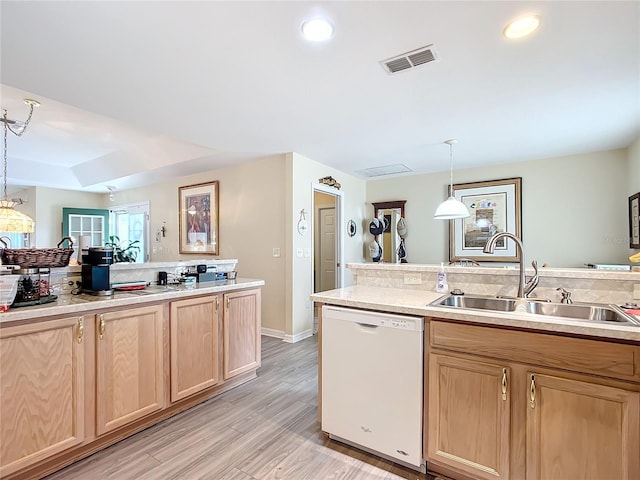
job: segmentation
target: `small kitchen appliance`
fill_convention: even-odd
[[[195,268],[190,268],[190,271],[185,274],[185,277],[195,277],[197,282],[198,283],[216,281],[224,278],[218,276],[217,268],[215,265],[211,265],[199,264]]]
[[[81,275],[82,287],[81,289],[82,293],[86,293],[94,295],[112,295],[113,291],[110,281],[110,266],[113,262],[113,248],[103,247],[90,247],[87,254],[82,257]]]

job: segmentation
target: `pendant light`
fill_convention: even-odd
[[[3,123],[4,136],[3,155],[4,162],[3,167],[3,196],[0,202],[0,232],[27,233],[34,233],[35,223],[33,219],[27,215],[15,210],[16,203],[8,199],[7,192],[7,167],[8,163],[7,144],[7,140],[8,130],[17,136],[22,136],[26,130],[31,119],[34,108],[41,104],[33,99],[25,99],[24,101],[30,108],[29,114],[27,120],[23,122],[12,120],[7,117],[7,110],[3,108],[3,117],[0,119]]]
[[[468,218],[470,214],[467,208],[464,204],[453,197],[453,145],[458,141],[454,139],[444,141],[444,143],[448,144],[450,149],[450,176],[449,195],[448,199],[443,202],[438,206],[434,215],[434,219],[450,220],[451,219]]]

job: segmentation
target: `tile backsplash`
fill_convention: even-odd
[[[571,292],[573,302],[587,302],[621,304],[632,302],[640,304],[640,299],[634,299],[634,285],[640,284],[640,272],[608,271],[585,269],[539,268],[539,286],[535,289],[533,297],[548,299],[554,302],[560,302],[560,292],[556,289],[561,287]],[[435,291],[437,276],[440,266],[411,264],[370,264],[346,264],[353,274],[355,285],[363,285]],[[470,294],[487,295],[516,296],[519,280],[519,268],[445,266],[449,290],[458,289]],[[526,279],[533,275],[533,269],[526,269]],[[420,282],[415,281],[419,274]]]

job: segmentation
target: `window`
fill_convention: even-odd
[[[30,240],[31,234],[27,233],[5,232],[0,232],[0,239],[5,243],[7,248],[15,249],[20,248],[28,248],[30,244]],[[0,243],[0,248],[5,248],[5,246]]]
[[[149,260],[149,202],[141,202],[143,203],[132,204],[113,207],[110,211],[110,228],[111,234],[119,237],[121,243],[125,246],[131,241],[139,241],[140,250],[136,258],[136,263],[142,263]]]
[[[63,208],[63,236],[69,236],[73,238],[75,245],[78,245],[80,236],[88,236],[92,239],[89,246],[98,247],[103,246],[108,239],[109,231],[109,226],[108,222],[109,214],[109,210],[97,209],[69,208]]]

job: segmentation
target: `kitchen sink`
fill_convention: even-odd
[[[613,305],[609,306],[584,304],[559,304],[535,302],[527,302],[527,311],[534,314],[577,319],[598,322],[606,322],[627,323],[640,324],[640,321],[636,320],[621,309]]]
[[[611,323],[640,326],[640,320],[626,313],[621,308],[614,305],[588,304],[584,303],[564,304],[552,303],[530,299],[500,298],[496,297],[468,295],[450,295],[435,301],[430,305],[435,306],[501,312],[514,312],[553,317],[567,318],[600,323]]]
[[[514,311],[516,304],[516,299],[509,299],[493,297],[457,295],[450,295],[436,305],[443,306],[472,309],[489,310],[505,312]]]

